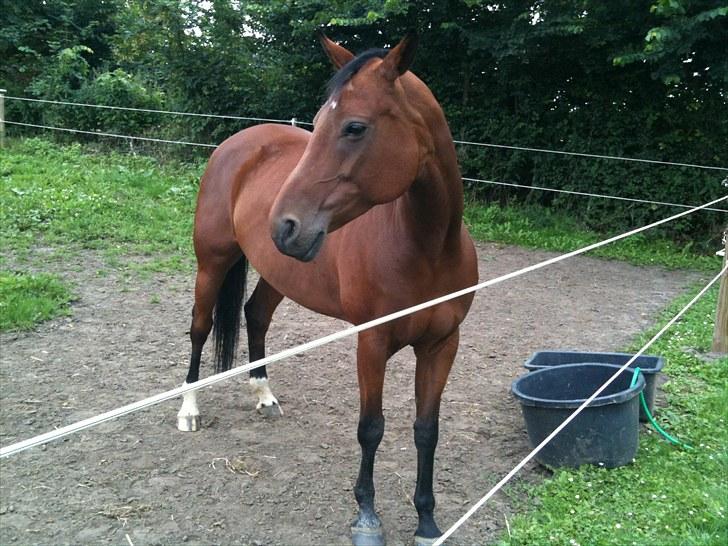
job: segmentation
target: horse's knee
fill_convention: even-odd
[[[192,311],[192,316],[189,333],[191,342],[194,348],[201,350],[202,345],[206,342],[212,328],[213,323],[212,314],[210,313],[206,316],[198,312],[195,305]]]
[[[414,442],[417,449],[433,449],[437,446],[439,432],[438,419],[421,419],[417,418],[414,423]]]
[[[367,448],[377,448],[383,437],[385,425],[384,416],[377,416],[375,417],[362,417],[359,422],[357,433],[358,440],[361,446]]]
[[[256,316],[254,309],[250,301],[249,301],[244,305],[243,309],[246,322],[246,327],[248,330],[255,329],[259,328],[259,320]]]
[[[270,320],[265,313],[261,313],[259,306],[251,299],[243,307],[246,323],[246,327],[249,334],[265,336],[267,332],[270,322]]]

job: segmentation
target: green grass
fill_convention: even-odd
[[[512,244],[526,247],[563,252],[572,251],[600,241],[618,233],[606,235],[587,230],[576,222],[565,213],[536,206],[511,206],[487,205],[471,202],[466,205],[464,217],[470,231],[475,239]],[[671,241],[641,234],[637,234],[620,241],[590,252],[588,255],[620,260],[639,265],[659,265],[671,268],[681,268],[711,271],[717,267],[718,260],[713,256],[695,254],[690,247],[680,248]],[[625,233],[631,228],[624,228]]]
[[[39,322],[58,316],[71,314],[69,304],[73,298],[69,288],[52,275],[44,274],[33,275],[0,271],[0,331],[7,330],[22,330],[31,328]]]
[[[90,153],[79,145],[58,145],[42,139],[11,140],[0,154],[0,240],[3,248],[21,256],[40,242],[55,247],[75,246],[101,250],[112,260],[119,255],[138,254],[153,255],[160,263],[147,265],[153,269],[175,269],[191,258],[191,230],[196,192],[204,164],[163,163],[148,157],[114,153]],[[539,207],[511,207],[487,206],[471,203],[465,209],[465,218],[474,238],[558,251],[569,251],[602,240],[604,235],[591,232],[574,223],[568,215]],[[715,257],[695,255],[690,248],[679,248],[669,241],[638,235],[596,251],[592,254],[641,264],[707,270],[715,267]]]
[[[10,140],[0,152],[0,268],[17,270],[20,263],[38,269],[48,264],[62,262],[81,249],[92,249],[100,252],[109,267],[123,271],[129,276],[148,276],[160,272],[189,270],[193,260],[191,236],[195,199],[203,166],[174,162],[162,163],[151,158],[114,153],[95,153],[86,151],[79,145],[58,145],[41,139]],[[31,328],[36,323],[69,312],[70,291],[57,279],[49,275],[28,276],[4,272],[1,277],[0,306],[0,330]],[[40,247],[44,248],[41,256],[33,251]]]
[[[196,192],[204,164],[163,163],[148,157],[108,152],[92,154],[80,145],[58,145],[38,138],[21,140],[11,139],[0,153],[0,247],[21,256],[39,243],[56,247],[76,246],[102,250],[109,258],[132,253],[152,255],[164,265],[148,265],[160,269],[176,269],[191,259],[191,230]],[[475,238],[557,251],[569,251],[602,240],[604,235],[588,231],[571,220],[567,214],[540,207],[511,207],[487,206],[471,203],[465,209],[465,220]],[[629,261],[638,264],[709,270],[715,267],[715,257],[695,255],[690,248],[679,248],[669,241],[638,235],[596,251],[594,255]]]
[[[191,229],[195,199],[202,167],[176,163],[161,164],[152,158],[111,153],[85,153],[80,145],[60,146],[40,139],[10,140],[0,154],[0,237],[3,250],[21,254],[39,243],[51,246],[77,245],[83,248],[100,249],[108,253],[175,254],[191,256]]]
[[[728,412],[728,358],[713,360],[700,357],[710,349],[718,288],[713,288],[647,352],[666,357],[665,374],[670,378],[661,397],[666,406],[658,411],[658,421],[667,431],[693,446],[693,451],[671,446],[646,426],[641,429],[639,450],[633,465],[610,470],[589,466],[574,470],[560,470],[530,492],[528,497],[518,509],[520,514],[510,524],[510,536],[506,533],[499,542],[500,546],[514,546],[559,544],[604,545],[682,545],[701,546],[725,544],[728,536],[728,480]],[[684,296],[665,312],[665,321],[675,313],[690,299]],[[647,332],[628,349],[633,351],[641,347],[655,332]]]

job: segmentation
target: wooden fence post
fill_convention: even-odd
[[[5,117],[4,102],[6,90],[4,89],[0,89],[0,148],[4,147],[5,143]]]
[[[712,351],[716,353],[728,353],[728,271],[722,275],[719,290],[712,347]],[[724,246],[723,267],[728,261],[728,227],[724,232],[723,239]]]

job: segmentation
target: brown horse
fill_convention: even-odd
[[[452,138],[442,110],[425,84],[408,70],[417,42],[409,35],[391,50],[371,50],[357,56],[323,36],[322,45],[338,71],[330,82],[328,98],[316,116],[313,132],[281,125],[262,125],[246,129],[228,139],[213,153],[201,183],[195,220],[194,241],[198,264],[191,331],[192,353],[187,383],[197,381],[201,350],[214,322],[218,351],[218,371],[232,366],[248,260],[261,277],[244,307],[251,361],[264,357],[264,338],[276,307],[285,296],[312,310],[357,324],[477,283],[477,264],[474,246],[462,222],[463,189]],[[441,396],[458,347],[459,328],[472,302],[471,294],[358,334],[357,367],[360,396],[360,419],[357,434],[362,453],[355,494],[360,510],[351,530],[354,545],[384,544],[384,532],[374,508],[373,468],[375,453],[383,435],[382,390],[387,360],[400,349],[411,344],[416,356],[414,441],[417,449],[418,470],[414,501],[420,520],[414,537],[418,544],[428,544],[441,534],[434,520],[433,471]],[[267,415],[281,412],[268,386],[265,367],[251,373],[251,383],[259,396],[258,409]],[[180,430],[198,430],[199,415],[193,394],[186,396],[177,420]]]

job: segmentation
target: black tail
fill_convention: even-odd
[[[239,335],[241,313],[245,297],[245,293],[248,262],[244,254],[228,272],[221,287],[216,304],[214,318],[215,358],[215,373],[226,371],[233,367]]]

